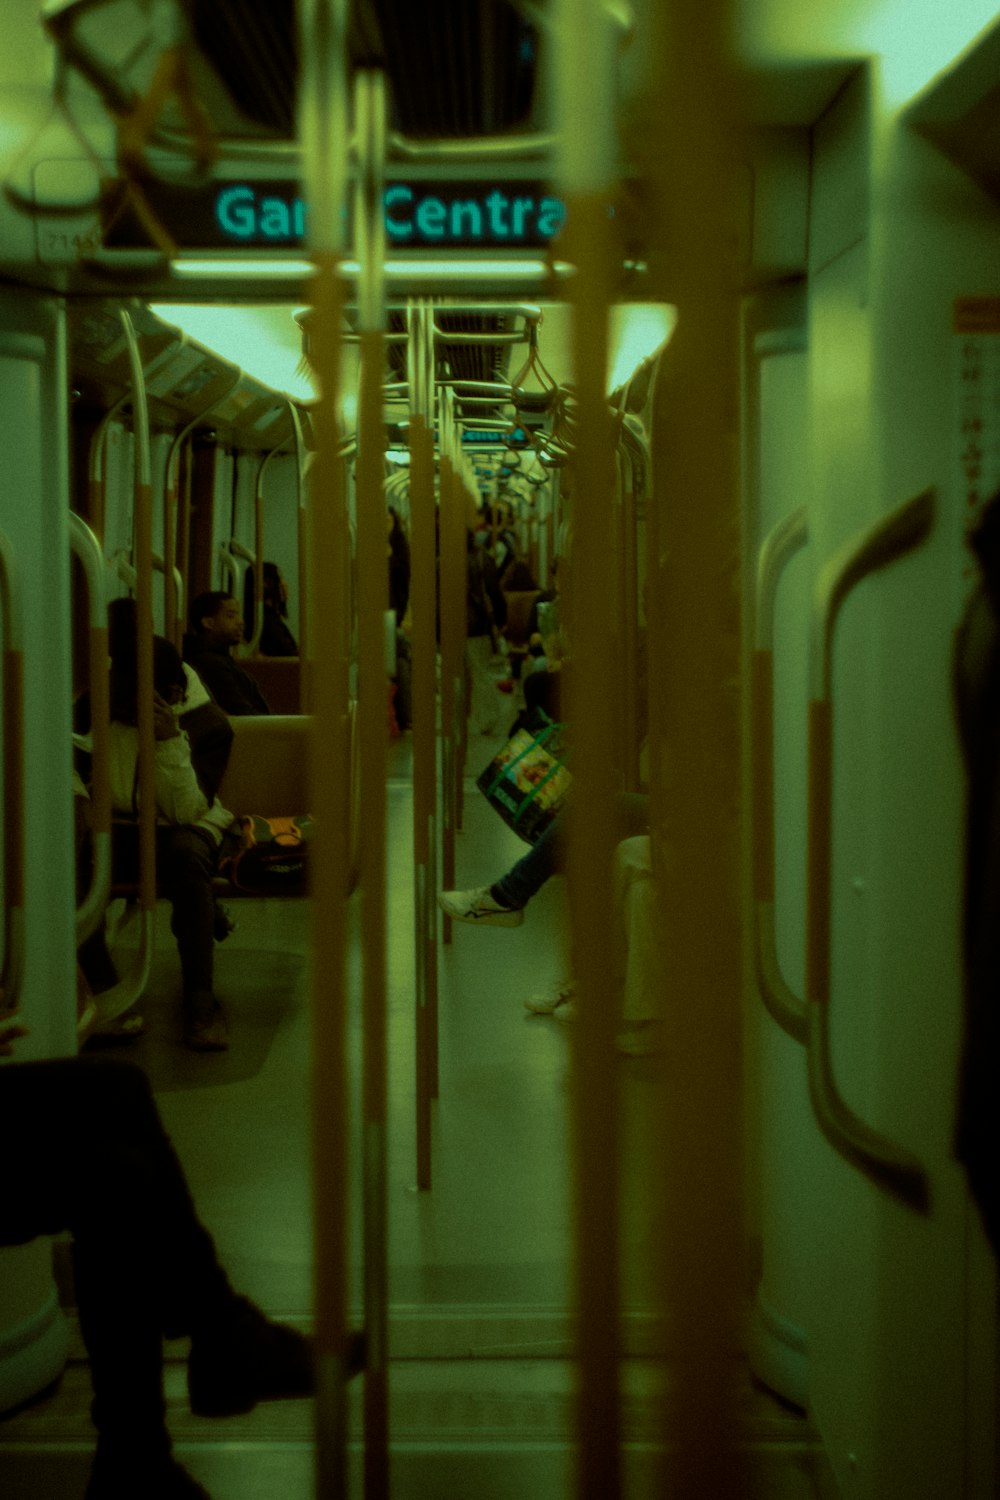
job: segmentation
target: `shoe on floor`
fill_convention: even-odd
[[[215,942],[222,943],[236,930],[237,924],[227,907],[220,902],[216,902],[213,921],[213,936]]]
[[[89,1032],[84,1046],[90,1050],[99,1050],[104,1047],[111,1047],[138,1040],[147,1031],[147,1023],[142,1015],[132,1010],[112,1020],[98,1021]]]
[[[149,1500],[211,1500],[209,1492],[169,1455],[146,1455],[136,1451],[124,1452],[99,1442],[84,1500]]]
[[[574,980],[567,980],[546,992],[533,995],[524,1000],[524,1006],[532,1014],[542,1016],[558,1015],[560,1019],[570,1019],[564,1013],[568,1006],[571,1011],[575,1011],[574,999],[576,988]]]
[[[438,903],[444,913],[454,920],[465,922],[475,925],[513,927],[521,925],[524,919],[523,908],[511,908],[498,903],[492,895],[490,886],[466,891],[448,891],[438,894]]]
[[[184,1006],[184,1043],[189,1049],[201,1052],[219,1052],[228,1050],[229,1045],[228,1028],[222,1007],[211,993],[199,993],[185,997]]]
[[[216,1326],[192,1338],[188,1367],[188,1388],[192,1414],[213,1417],[246,1414],[262,1401],[309,1398],[315,1391],[315,1364],[313,1340],[289,1326],[271,1321],[248,1298],[236,1297]],[[347,1339],[347,1375],[358,1374],[366,1364],[366,1346],[363,1332],[352,1332]]]

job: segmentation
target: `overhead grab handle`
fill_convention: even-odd
[[[926,1171],[914,1154],[877,1133],[851,1109],[841,1094],[833,1074],[830,1039],[830,982],[833,767],[833,642],[838,612],[849,592],[862,579],[910,552],[927,537],[933,520],[933,492],[930,488],[852,540],[824,566],[816,585],[813,619],[809,724],[809,808],[806,984],[807,988],[809,1088],[817,1121],[834,1149],[879,1186],[920,1213],[929,1211],[929,1185]]]
[[[776,929],[774,792],[774,618],[778,586],[786,565],[808,540],[806,509],[802,506],[779,522],[764,540],[758,557],[751,704],[753,785],[752,804],[753,854],[752,864],[755,919],[755,965],[759,994],[769,1014],[788,1035],[804,1045],[808,1039],[808,1021],[805,1001],[790,988],[782,974],[777,952]]]

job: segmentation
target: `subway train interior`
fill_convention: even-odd
[[[4,0],[0,45],[0,551],[3,797],[0,954],[0,1487],[7,1496],[391,1497],[395,1500],[984,1500],[999,1495],[996,1138],[1000,972],[1000,574],[1000,12],[980,0],[299,0]],[[218,1420],[190,1410],[187,1338],[158,1323],[174,1488],[101,1488],[90,1399],[101,1378],[73,1230],[81,1215],[125,1301],[177,1270],[154,1235],[119,1241],[135,1184],[120,1166],[114,1222],[57,1204],[57,1182],[92,1183],[101,1132],[41,1080],[141,1070],[232,1287],[314,1342],[315,1391]],[[162,850],[193,823],[204,861],[188,880]],[[206,710],[224,751],[207,792],[194,722]],[[167,758],[197,785],[195,814],[160,793]],[[17,1165],[31,1159],[41,1217],[25,1230]],[[25,1065],[50,1061],[16,1111],[4,1105]],[[32,1154],[53,1099],[63,1124],[47,1158]],[[193,958],[195,906],[213,928]],[[276,845],[265,820],[298,820]]]

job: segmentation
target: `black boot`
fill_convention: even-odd
[[[204,1416],[225,1416],[247,1413],[261,1401],[308,1398],[315,1392],[315,1366],[312,1340],[288,1326],[272,1322],[250,1300],[238,1296],[210,1323],[193,1332],[188,1367],[188,1388],[192,1413]],[[348,1374],[356,1374],[364,1367],[365,1351],[363,1334],[353,1333],[348,1343]]]

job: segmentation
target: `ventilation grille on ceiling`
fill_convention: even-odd
[[[535,31],[509,0],[436,0],[431,9],[407,0],[357,0],[352,9],[350,51],[352,65],[383,68],[389,82],[393,128],[413,139],[494,135],[529,125],[534,102],[537,48]],[[295,91],[299,65],[294,0],[187,0],[191,28],[198,47],[217,73],[237,107],[253,123],[289,140],[295,134]]]

